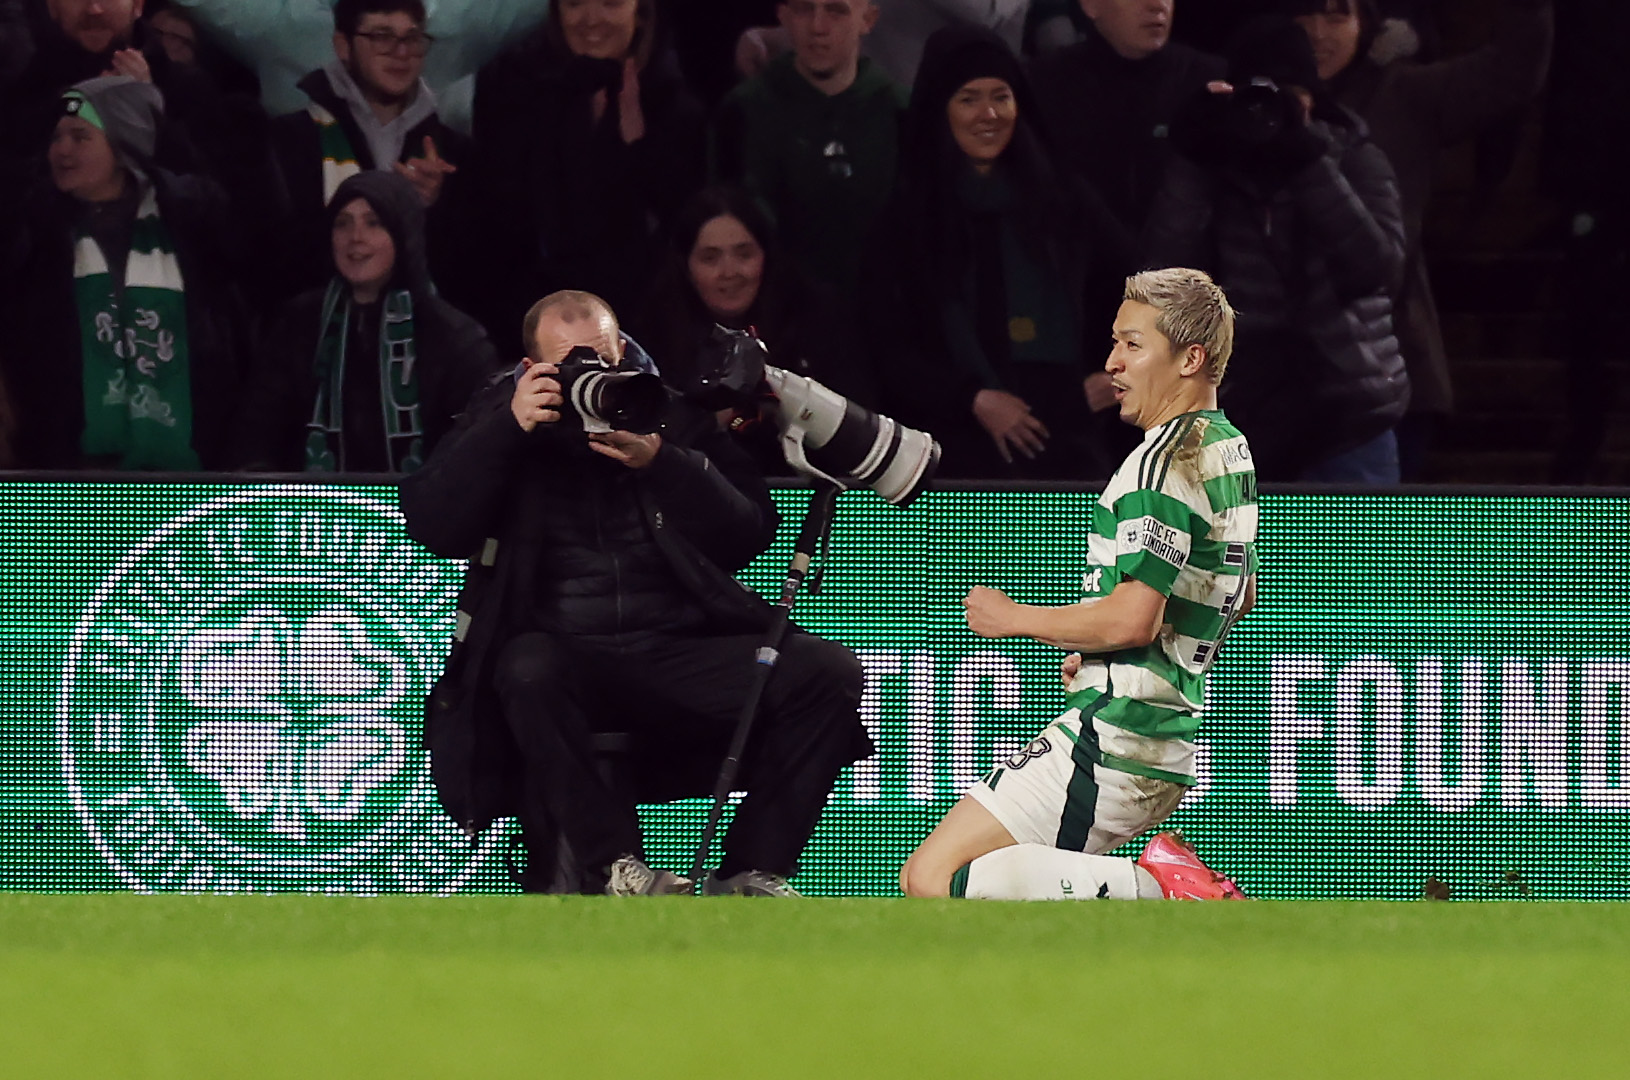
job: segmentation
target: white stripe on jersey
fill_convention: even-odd
[[[1100,751],[1166,771],[1186,776],[1194,776],[1195,743],[1180,739],[1162,739],[1145,737],[1094,718],[1093,727],[1098,736]]]

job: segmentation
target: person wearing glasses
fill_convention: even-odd
[[[441,121],[435,97],[421,76],[435,39],[425,31],[426,13],[422,0],[337,0],[334,6],[333,59],[298,82],[308,99],[305,109],[276,118],[272,124],[273,154],[280,177],[288,226],[284,262],[278,275],[285,295],[320,286],[331,275],[325,209],[344,180],[367,170],[395,171],[411,184],[427,211],[427,240],[431,277],[443,293],[458,295],[468,209],[461,191],[469,186],[468,175],[459,173],[473,155],[473,143]]]

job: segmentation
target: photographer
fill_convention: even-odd
[[[1404,225],[1394,173],[1383,152],[1369,141],[1362,119],[1325,97],[1308,38],[1289,18],[1265,17],[1247,24],[1230,49],[1228,83],[1214,83],[1178,115],[1172,137],[1179,154],[1170,167],[1146,232],[1145,261],[1151,265],[1192,265],[1211,271],[1237,306],[1239,369],[1225,396],[1225,408],[1251,436],[1260,479],[1393,484],[1400,479],[1395,429],[1409,400],[1409,384],[1392,323],[1392,299],[1404,265]]]
[[[774,537],[778,518],[766,486],[709,413],[660,394],[661,426],[591,432],[581,404],[605,388],[605,372],[651,371],[650,359],[620,332],[612,310],[592,293],[558,292],[534,304],[524,324],[529,356],[514,374],[481,391],[423,468],[402,482],[401,503],[410,536],[439,555],[472,560],[459,606],[457,642],[428,705],[426,740],[443,806],[472,834],[502,815],[518,816],[529,849],[529,888],[543,884],[548,840],[559,831],[575,863],[589,874],[582,889],[621,895],[691,892],[692,881],[644,863],[635,804],[708,791],[749,688],[772,608],[728,577],[758,556]],[[857,714],[863,676],[856,658],[843,647],[796,631],[784,641],[742,764],[747,792],[727,836],[723,863],[702,887],[707,894],[783,895],[839,770],[871,751]],[[630,789],[600,776],[592,736],[602,730],[629,731],[642,749]]]

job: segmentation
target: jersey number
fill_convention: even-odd
[[[1192,662],[1204,672],[1214,663],[1224,641],[1232,627],[1239,619],[1238,607],[1254,576],[1248,569],[1242,569],[1235,588],[1225,599],[1219,611],[1224,621],[1215,641],[1200,644],[1195,651]],[[1249,559],[1246,544],[1228,544],[1224,556],[1224,565],[1247,567]]]

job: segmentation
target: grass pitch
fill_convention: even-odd
[[[1368,903],[999,903],[869,900],[612,899],[523,897],[220,897],[0,894],[0,1075],[7,1077],[778,1076],[1157,1077],[1623,1077],[1630,1074],[1622,1026],[1630,1013],[1630,907],[1616,905]]]

